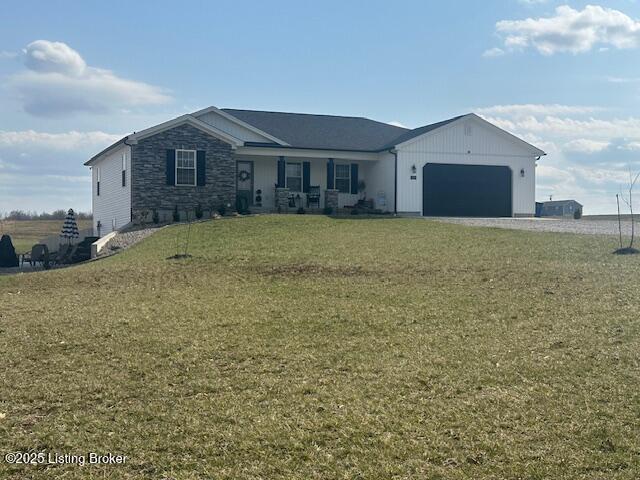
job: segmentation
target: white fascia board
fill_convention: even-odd
[[[91,158],[91,159],[84,163],[84,166],[88,166],[91,167],[100,161],[106,156],[111,154],[117,151],[118,149],[123,148],[130,146],[127,142],[128,137],[125,137],[112,145],[108,147],[101,152],[97,155]]]
[[[280,139],[269,134],[261,130],[256,127],[241,120],[232,115],[227,113],[220,109],[214,106],[211,106],[204,109],[191,113],[191,116],[196,117],[212,112],[217,114],[230,121],[270,140],[280,145],[285,146],[289,146],[289,144]]]
[[[235,147],[245,144],[242,140],[228,134],[188,114],[186,114],[171,120],[130,135],[128,138],[130,144],[135,144],[142,139],[186,123],[230,144]]]
[[[326,150],[306,149],[267,147],[260,147],[244,146],[237,148],[236,153],[240,155],[269,156],[275,156],[328,159],[329,158],[349,160],[378,161],[381,157],[380,152],[343,151],[339,150]]]

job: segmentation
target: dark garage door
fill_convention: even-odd
[[[510,168],[505,166],[493,166],[427,163],[423,168],[423,216],[464,216],[487,217],[508,217],[512,215],[512,173]]]

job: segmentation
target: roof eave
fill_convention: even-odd
[[[91,166],[98,160],[103,156],[116,148],[122,144],[126,145],[126,141],[130,136],[126,136],[104,149],[100,152],[92,157],[84,163],[84,166]]]

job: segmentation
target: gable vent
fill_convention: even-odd
[[[469,124],[465,124],[464,127],[464,135],[467,136],[471,136],[472,134],[472,126]]]

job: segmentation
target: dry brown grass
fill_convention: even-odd
[[[19,221],[9,220],[3,220],[0,224],[0,234],[6,234],[10,235],[17,252],[21,253],[29,251],[33,245],[43,238],[52,235],[60,234],[64,221],[62,220],[23,220]],[[78,220],[78,228],[81,229],[91,228],[92,224],[92,220]]]

